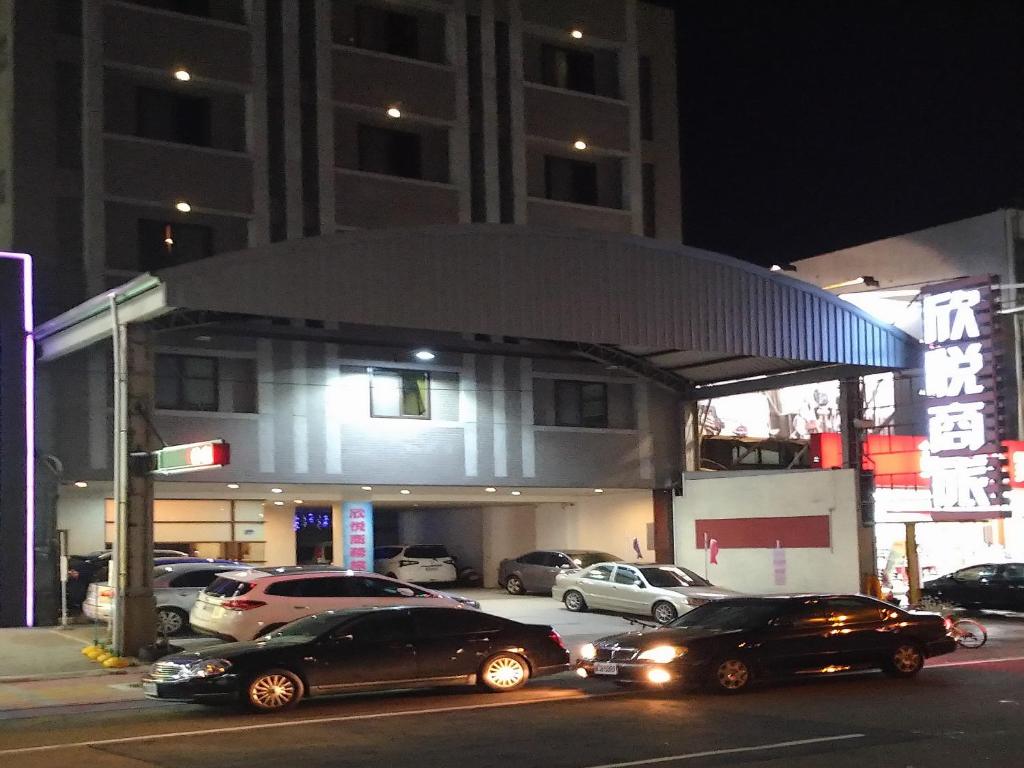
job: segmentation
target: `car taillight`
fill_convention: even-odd
[[[568,650],[558,632],[553,629],[549,634],[549,638],[555,643],[563,650]]]
[[[399,567],[405,567],[409,566],[418,565],[418,561],[414,560],[406,560],[404,559],[399,561]]]
[[[115,592],[111,589],[102,589],[98,591],[98,596],[102,598],[112,598]]]
[[[254,600],[234,599],[232,600],[227,600],[221,603],[221,607],[231,610],[240,611],[245,611],[250,610],[264,606],[265,602]]]

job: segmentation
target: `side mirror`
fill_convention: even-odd
[[[645,588],[645,584],[640,580],[638,579],[634,581],[634,585],[638,588],[643,589]]]
[[[416,592],[406,587],[400,587],[396,590],[398,595],[405,597],[414,597]]]

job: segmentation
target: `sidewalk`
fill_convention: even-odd
[[[58,627],[12,628],[0,629],[0,682],[10,681],[9,678],[43,678],[68,675],[93,673],[103,668],[81,654],[82,648],[92,644],[97,635],[93,625],[78,625],[63,629]],[[105,639],[106,632],[103,627],[98,636]]]

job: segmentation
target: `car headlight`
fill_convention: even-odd
[[[686,648],[674,646],[664,645],[654,647],[642,652],[638,657],[638,660],[646,661],[650,661],[663,664],[668,663],[686,654]]]
[[[587,643],[580,648],[580,657],[585,660],[592,660],[596,658],[596,647],[591,643]]]
[[[188,668],[190,676],[198,678],[208,678],[217,676],[226,673],[231,666],[230,662],[224,659],[210,659],[200,661],[193,664]]]

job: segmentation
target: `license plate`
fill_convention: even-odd
[[[142,685],[143,693],[147,695],[156,696],[157,694],[157,684],[153,682],[143,682]]]
[[[600,675],[614,675],[618,674],[618,665],[613,663],[601,662],[595,662],[594,667],[594,673]]]

